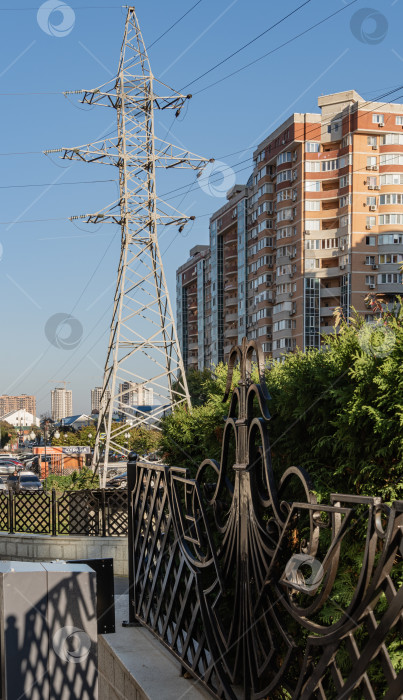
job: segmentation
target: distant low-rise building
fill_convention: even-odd
[[[90,416],[86,414],[78,414],[76,415],[68,416],[59,421],[59,427],[67,427],[72,428],[75,430],[92,425],[94,425],[94,419]]]
[[[36,416],[29,412],[24,409],[19,409],[5,414],[0,416],[0,420],[8,423],[16,428],[30,428],[34,425],[38,427],[40,426],[40,420]]]

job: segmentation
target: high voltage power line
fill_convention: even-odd
[[[190,86],[216,69],[247,48],[292,16],[312,1],[313,0],[305,0],[303,3],[290,12],[246,43],[224,58],[209,69],[185,85],[181,90],[187,89]]]
[[[202,182],[208,182],[212,184],[219,182],[222,177],[222,173],[218,172],[215,176],[203,177],[162,194],[165,198],[169,201],[183,195],[183,190],[189,188],[186,195],[199,189],[192,186]],[[61,217],[59,218],[49,218],[29,220],[9,221],[4,222],[0,220],[0,225],[5,225],[54,221],[69,221],[70,217]],[[367,110],[360,118],[379,110],[379,106],[390,104],[400,99],[403,99],[403,94],[392,100],[379,104],[371,110]],[[328,122],[325,121],[314,126],[311,130],[307,130],[305,135],[316,132],[319,127],[332,124],[330,119]],[[251,146],[240,150],[226,156],[220,156],[220,158],[226,157],[243,152],[249,149],[256,149],[256,146]],[[249,165],[237,170],[233,170],[234,174],[251,169]],[[110,179],[111,180],[90,181],[86,181],[85,184],[92,184],[92,182],[112,182],[116,183],[116,180]],[[36,185],[14,185],[10,186],[4,186],[5,188],[10,187],[31,187]],[[198,215],[196,219],[203,218],[207,216],[212,216],[213,213]],[[250,158],[245,159],[236,164],[237,165],[248,162]],[[80,184],[78,183],[54,183],[59,185],[70,184]],[[352,173],[361,172],[362,168],[352,171]],[[166,196],[178,192],[175,197],[168,197]],[[363,103],[361,107],[374,101],[373,99],[367,103]],[[396,89],[385,94],[390,94],[397,91]],[[403,85],[398,88],[402,89]]]
[[[52,183],[43,183],[39,184],[35,183],[17,184],[0,186],[0,189],[17,188],[24,188],[46,186],[59,186],[81,184],[91,184],[112,182],[116,183],[116,179],[102,179],[98,180]],[[383,98],[403,89],[403,84],[377,96],[359,105],[360,109],[374,102],[377,102],[376,107],[357,117],[359,119],[377,110],[382,106],[393,103],[400,99],[403,99],[403,95],[399,95],[395,98],[386,102],[378,102]],[[178,192],[179,197],[182,190],[197,183],[212,181],[210,177],[202,177],[196,180],[173,189],[162,194],[161,196],[166,196]],[[245,147],[231,153],[217,156],[215,160],[220,160],[224,158],[228,158],[250,150],[255,150],[259,145],[255,145]],[[340,111],[336,111],[331,114],[329,119],[322,121],[320,126],[324,127],[332,124],[332,118]],[[306,130],[305,136],[315,133],[319,127],[319,123]],[[13,155],[25,155],[24,151],[12,154],[0,153],[0,156]],[[43,155],[43,151],[33,151],[27,153]],[[234,164],[239,165],[251,159],[247,158]],[[214,182],[219,181],[219,176]]]
[[[299,38],[310,32],[314,29],[323,24],[335,16],[344,11],[359,0],[352,0],[349,4],[332,13],[318,22],[312,25],[305,30],[299,33],[268,52],[235,70],[229,74],[197,91],[193,96],[196,96],[217,85],[227,80],[237,74],[257,63],[295,41]],[[201,79],[202,76],[200,76],[192,82]],[[211,70],[215,68],[214,66]]]
[[[359,0],[352,0],[349,4],[332,13],[318,22],[312,25],[305,30],[299,33],[268,52],[211,84],[194,93],[194,97],[219,83],[220,83],[260,61],[296,40],[350,7]],[[255,37],[215,64],[209,69],[187,83],[181,90],[183,90],[201,79],[206,75],[210,73],[252,44],[264,35],[293,15],[310,2],[312,0],[304,0],[306,1]],[[8,96],[13,95],[65,95],[70,91],[62,91],[58,92],[30,92],[0,93],[0,95]],[[183,15],[154,41],[148,48],[154,45],[195,8],[202,0],[198,1]]]

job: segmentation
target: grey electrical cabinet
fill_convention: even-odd
[[[49,563],[12,562],[0,561],[0,652],[1,700],[98,700],[97,655],[96,574],[89,566],[59,562]]]

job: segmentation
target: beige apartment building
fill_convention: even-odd
[[[253,171],[246,186],[235,186],[227,195],[228,202],[210,219],[210,245],[193,247],[190,259],[177,270],[178,332],[187,368],[209,366],[227,358],[230,347],[244,336],[261,340],[266,355],[276,358],[297,348],[320,347],[321,339],[334,329],[334,310],[340,306],[347,318],[353,307],[370,322],[373,314],[364,301],[369,293],[378,295],[386,305],[403,293],[401,266],[403,259],[403,105],[364,101],[354,90],[319,97],[320,113],[292,115],[257,147],[253,156]]]
[[[35,396],[31,395],[20,395],[16,396],[0,395],[0,418],[6,414],[15,411],[22,409],[30,413],[35,416],[36,414],[36,400]]]
[[[51,391],[51,412],[52,420],[59,421],[72,415],[72,390],[68,390],[60,387],[57,387]]]

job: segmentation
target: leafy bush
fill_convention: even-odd
[[[270,396],[269,407],[272,417],[268,426],[274,471],[279,475],[291,464],[303,466],[312,476],[319,499],[327,499],[330,492],[336,491],[381,496],[388,502],[403,497],[403,312],[399,304],[394,311],[383,314],[372,328],[356,315],[348,324],[340,318],[339,334],[327,336],[327,346],[321,350],[298,351],[285,356],[282,362],[275,361],[268,364],[265,377]],[[190,410],[182,406],[164,419],[160,447],[168,464],[189,467],[193,473],[206,457],[219,459],[223,424],[229,404],[222,404],[227,372],[227,366],[222,364],[215,368],[215,375],[200,377],[201,386],[207,397],[205,403]],[[234,372],[234,384],[238,376]]]

